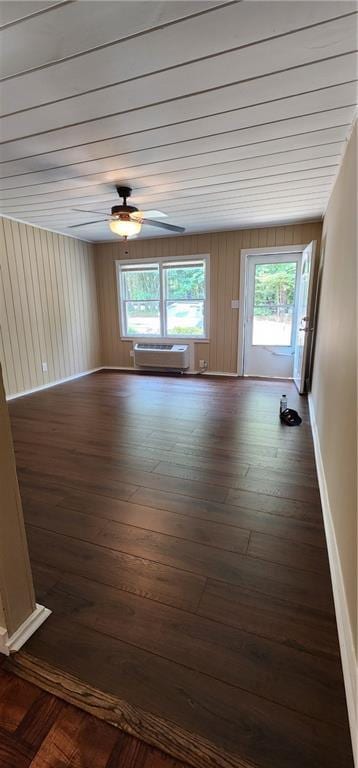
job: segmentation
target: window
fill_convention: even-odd
[[[122,336],[126,337],[193,338],[206,338],[208,331],[208,256],[199,258],[159,259],[154,262],[117,262]]]

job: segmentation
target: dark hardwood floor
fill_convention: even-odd
[[[281,427],[277,416],[282,383],[247,380],[128,375],[115,372],[102,372],[11,402],[10,409],[19,478],[37,596],[54,613],[26,645],[24,668],[29,656],[74,677],[87,688],[87,707],[100,690],[109,697],[100,715],[196,767],[255,768],[352,768],[352,757],[328,562],[307,405],[291,384],[284,383],[290,406],[298,408],[304,420],[299,428]],[[70,681],[66,688],[67,700],[77,684]],[[21,652],[13,663],[21,675]]]
[[[185,765],[142,743],[130,736],[50,694],[43,691],[39,687],[9,673],[0,665],[0,768],[185,768]]]

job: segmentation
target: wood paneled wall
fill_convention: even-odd
[[[0,620],[1,628],[7,631],[8,636],[12,635],[20,626],[35,610],[35,598],[20,495],[19,491],[9,415],[5,397],[2,374],[2,369],[0,364],[0,496],[1,500],[0,513]],[[4,635],[0,640],[0,649],[1,653],[7,652],[4,643]]]
[[[247,248],[280,246],[307,243],[313,239],[317,240],[319,248],[321,233],[321,222],[287,226],[245,230],[227,231],[215,233],[131,241],[126,245],[122,242],[95,245],[97,278],[102,346],[102,363],[107,366],[130,367],[131,363],[130,352],[133,343],[121,340],[120,335],[115,267],[115,260],[122,258],[143,258],[154,259],[158,257],[179,256],[187,254],[211,253],[211,298],[210,343],[195,342],[195,367],[198,368],[199,359],[208,360],[210,371],[232,373],[237,372],[237,355],[239,311],[231,308],[231,300],[239,298],[240,262],[240,249]],[[126,247],[129,251],[128,256],[124,254]]]
[[[162,238],[93,245],[4,218],[0,222],[0,354],[6,392],[8,396],[54,382],[101,365],[131,367],[131,342],[121,340],[120,335],[115,260],[126,257],[124,251],[128,248],[130,258],[155,258],[161,256],[180,256],[186,254],[211,253],[211,285],[210,342],[195,342],[195,367],[199,368],[199,359],[208,360],[210,372],[236,373],[239,311],[231,308],[231,300],[239,298],[240,262],[240,249],[310,242],[311,238],[320,241],[321,222],[288,226]],[[42,372],[42,362],[47,362],[48,372]]]
[[[100,365],[99,323],[93,245],[74,239],[3,218],[0,221],[0,359],[2,363],[5,389],[8,396],[68,377]],[[42,372],[42,362],[47,362],[48,372]]]

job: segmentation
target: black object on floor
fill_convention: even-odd
[[[280,419],[282,423],[288,426],[299,426],[302,422],[301,418],[296,410],[287,408],[280,413]]]

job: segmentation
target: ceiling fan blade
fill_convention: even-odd
[[[167,218],[167,214],[163,212],[156,209],[154,210],[149,210],[133,212],[130,217],[135,219],[147,217],[151,219]]]
[[[169,224],[164,222],[145,218],[143,218],[142,221],[143,224],[148,224],[148,225],[164,229],[171,231],[180,233],[185,231],[185,228],[183,227],[178,226]]]
[[[102,216],[106,216],[107,215],[106,212],[102,211],[87,210],[79,209],[70,209],[73,211],[84,213],[92,213],[97,214]],[[113,217],[109,214],[108,213],[108,218],[112,218]]]
[[[66,228],[74,228],[87,226],[91,224],[96,224],[101,222],[105,222],[109,219],[102,219],[100,220],[85,222],[78,224],[74,225],[70,225]]]

